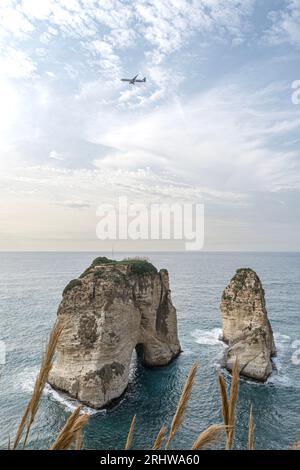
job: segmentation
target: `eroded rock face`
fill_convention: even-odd
[[[265,294],[260,280],[256,273],[250,269],[239,269],[226,288],[223,293],[221,303],[221,309],[223,328],[223,339],[228,345],[224,358],[226,368],[231,371],[237,355],[240,362],[242,375],[261,381],[265,381],[272,372],[272,364],[271,357],[276,355],[276,350],[271,326],[267,314],[265,302]]]
[[[64,327],[58,346],[57,358],[49,377],[49,382],[52,386],[65,392],[94,408],[100,408],[122,395],[127,387],[131,358],[135,347],[144,364],[150,366],[162,366],[167,364],[181,352],[178,338],[176,312],[171,300],[168,274],[166,270],[157,271],[153,265],[145,261],[129,260],[118,262],[99,257],[79,278],[70,282],[64,291],[62,300],[58,310],[58,315]]]

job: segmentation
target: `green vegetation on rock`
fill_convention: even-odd
[[[65,288],[62,295],[64,296],[66,293],[72,289],[77,286],[81,286],[83,282],[78,279],[74,279],[70,281]]]
[[[138,275],[144,275],[157,273],[157,269],[154,265],[145,259],[133,258],[124,259],[119,261],[115,260],[108,259],[107,257],[97,257],[92,263],[79,277],[82,278],[89,274],[94,267],[104,265],[125,266],[129,266],[131,273]]]
[[[138,275],[143,275],[148,274],[157,273],[157,270],[154,265],[149,262],[145,260],[130,260],[131,272]]]

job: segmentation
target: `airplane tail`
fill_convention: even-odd
[[[143,82],[146,82],[146,77],[144,77],[143,80]]]

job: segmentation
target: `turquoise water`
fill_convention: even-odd
[[[191,365],[197,360],[201,364],[182,429],[175,438],[173,448],[188,449],[198,433],[209,425],[221,421],[219,396],[216,378],[223,346],[218,340],[221,323],[219,310],[220,294],[238,267],[251,267],[257,271],[265,287],[268,312],[273,327],[278,353],[276,361],[277,371],[265,385],[242,380],[239,399],[236,441],[236,448],[245,448],[249,408],[253,404],[255,424],[256,449],[276,449],[287,448],[295,441],[300,439],[300,365],[293,364],[292,357],[296,350],[294,342],[300,339],[300,253],[155,253],[147,255],[158,268],[164,267],[169,269],[173,301],[177,309],[180,340],[184,351],[180,357],[166,368],[152,370],[144,369],[133,359],[129,387],[124,397],[114,409],[92,415],[84,436],[84,447],[90,449],[123,449],[132,416],[137,415],[137,430],[134,440],[134,448],[150,448],[157,432],[162,425],[170,423],[183,385]],[[1,270],[0,275],[0,340],[5,341],[7,350],[6,364],[0,367],[0,444],[3,449],[7,446],[9,436],[13,436],[19,419],[31,393],[34,379],[37,372],[45,339],[54,321],[62,290],[69,280],[79,275],[99,253],[0,253]],[[56,393],[47,390],[41,403],[38,419],[30,440],[30,447],[47,448],[51,444],[75,404]],[[118,254],[118,259],[129,255],[125,254]]]

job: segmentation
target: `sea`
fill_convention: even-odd
[[[123,449],[132,417],[136,414],[136,423],[133,441],[133,449],[150,449],[161,426],[170,426],[183,385],[193,363],[199,362],[199,369],[183,422],[171,445],[173,449],[190,449],[197,436],[210,425],[222,422],[217,376],[220,371],[224,373],[226,383],[230,386],[230,375],[219,368],[225,345],[218,339],[221,331],[220,301],[223,290],[238,268],[249,267],[256,270],[264,286],[268,313],[274,332],[278,354],[274,362],[274,372],[267,382],[262,384],[241,378],[237,409],[235,449],[246,449],[249,411],[252,404],[255,427],[255,449],[287,449],[300,439],[300,253],[224,252],[156,252],[152,253],[116,253],[113,258],[120,259],[137,255],[146,257],[158,268],[168,268],[173,302],[177,309],[178,327],[183,353],[167,367],[152,369],[143,368],[133,353],[128,390],[114,407],[97,412],[87,407],[82,410],[91,416],[83,434],[83,448],[88,449]],[[63,288],[72,279],[80,275],[95,257],[111,254],[84,252],[39,252],[13,253],[0,253],[0,438],[0,447],[5,450],[13,440],[24,409],[30,398],[47,338],[55,319]],[[64,395],[54,391],[48,385],[44,392],[28,445],[32,449],[46,449],[50,447],[70,414],[78,404]],[[214,447],[221,448],[225,443],[221,441]]]

